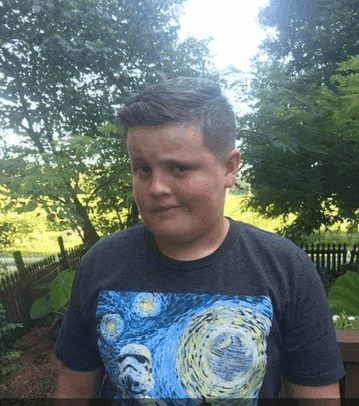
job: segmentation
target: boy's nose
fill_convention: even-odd
[[[158,197],[162,195],[169,195],[171,190],[169,184],[168,185],[168,180],[165,175],[154,171],[153,173],[151,185],[150,189],[150,193],[154,198]]]

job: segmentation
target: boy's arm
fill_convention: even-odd
[[[84,399],[97,397],[98,395],[99,382],[101,378],[99,375],[99,371],[97,370],[82,372],[74,370],[62,365],[60,371],[58,378],[57,385],[54,396],[54,398],[73,398]]]
[[[340,406],[340,396],[339,381],[332,384],[320,386],[308,386],[296,384],[290,382],[284,379],[284,385],[286,392],[287,398],[298,399],[299,401],[299,405],[310,406],[320,405],[325,406]]]

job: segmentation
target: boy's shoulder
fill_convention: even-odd
[[[303,256],[303,250],[286,238],[277,234],[264,230],[250,224],[230,219],[231,226],[229,235],[225,244],[227,248],[236,247],[241,250],[244,248],[256,255],[268,253],[272,256],[282,255],[286,256],[296,255]],[[149,254],[156,251],[152,235],[143,224],[140,224],[124,230],[119,231],[104,237],[91,248],[85,256],[90,257],[98,256],[102,257],[111,256],[122,257],[120,256],[132,257]]]
[[[105,253],[115,252],[119,253],[124,252],[133,252],[133,254],[137,253],[142,252],[144,248],[144,244],[145,226],[141,224],[122,230],[121,230],[100,239],[97,243],[92,246],[88,252],[88,255],[101,253],[102,255]]]
[[[259,250],[264,249],[262,250],[270,251],[273,253],[278,253],[282,252],[303,255],[303,250],[294,243],[285,237],[280,235],[257,227],[253,225],[238,221],[231,220],[233,225],[236,229],[236,236],[240,239],[242,244],[247,244]]]
[[[260,241],[275,241],[279,243],[284,244],[288,243],[295,245],[291,241],[284,237],[280,235],[270,231],[265,230],[251,224],[236,220],[230,218],[231,225],[236,228],[237,233],[241,234],[243,238],[252,238],[256,239]]]

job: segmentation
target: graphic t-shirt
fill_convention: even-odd
[[[107,291],[100,293],[97,309],[99,347],[101,355],[108,368],[109,374],[120,390],[116,396],[128,398],[135,397],[146,397],[166,399],[207,398],[223,399],[256,398],[262,385],[267,363],[267,341],[271,326],[272,314],[272,306],[269,298],[265,296],[250,297],[232,296],[221,294],[119,292]]]
[[[71,302],[63,321],[57,342],[56,355],[68,367],[83,371],[106,367],[106,377],[101,396],[113,398],[119,405],[122,399],[134,398],[140,403],[165,405],[180,404],[191,400],[195,404],[213,400],[226,404],[253,405],[260,398],[278,398],[282,376],[294,383],[305,385],[325,385],[335,382],[345,374],[324,289],[316,270],[307,254],[286,239],[230,219],[231,227],[226,239],[218,250],[207,257],[193,261],[177,261],[164,256],[157,249],[152,234],[143,226],[138,226],[105,238],[93,247],[84,257],[75,283]]]

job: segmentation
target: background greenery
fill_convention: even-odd
[[[165,77],[186,76],[219,77],[209,58],[208,41],[190,37],[183,41],[178,40],[179,20],[184,0],[144,0],[140,2],[121,0],[1,0],[0,6],[0,181],[4,198],[0,207],[3,212],[15,209],[19,212],[32,211],[39,207],[45,210],[52,229],[60,231],[73,230],[79,233],[84,243],[92,244],[105,234],[138,223],[138,211],[132,195],[130,167],[122,131],[116,119],[116,112],[128,99],[148,85]],[[0,225],[6,235],[14,231],[13,224],[8,221]],[[15,145],[8,142],[6,131],[16,137]]]
[[[70,230],[61,232],[51,230],[51,223],[49,223],[45,211],[40,208],[33,212],[19,214],[13,213],[14,217],[18,219],[20,226],[13,243],[9,246],[2,246],[0,252],[7,255],[12,255],[12,252],[20,249],[25,256],[34,253],[39,253],[49,255],[54,254],[59,252],[59,247],[57,239],[59,235],[63,236],[65,248],[69,249],[81,244],[82,240],[79,235]],[[267,218],[247,206],[248,197],[229,193],[226,198],[225,209],[225,215],[231,217],[236,220],[251,224],[271,232],[275,232],[295,219],[295,215],[290,215],[286,221],[283,216],[275,218]],[[319,231],[307,237],[306,240],[309,243],[346,243],[350,247],[355,244],[359,244],[359,232],[348,232],[345,223],[338,222],[332,226],[326,232],[324,227]],[[20,228],[22,224],[27,224],[30,229]],[[0,222],[5,219],[5,215],[0,214]]]
[[[220,72],[214,68],[208,46],[211,40],[198,40],[191,37],[181,42],[178,36],[183,0],[158,1],[92,0],[2,0],[0,6],[0,243],[6,250],[38,251],[37,246],[47,253],[57,248],[57,236],[63,234],[67,248],[80,242],[92,244],[102,236],[138,223],[140,218],[131,190],[131,172],[122,129],[116,119],[116,110],[147,85],[161,80],[165,77],[188,76],[216,79],[236,93],[237,99],[251,108],[248,113],[238,117],[238,139],[243,156],[242,181],[251,192],[247,198],[227,199],[226,212],[234,218],[283,234],[299,244],[306,242],[357,242],[359,218],[359,55],[359,3],[354,0],[335,0],[295,1],[271,0],[259,11],[258,20],[262,27],[270,29],[253,61],[249,77],[235,70]],[[6,136],[10,132],[18,141],[12,145]]]
[[[244,163],[243,173],[245,181],[251,185],[252,196],[248,204],[267,217],[273,218],[295,214],[295,220],[283,226],[280,232],[296,242],[303,242],[306,236],[320,230],[322,226],[329,228],[339,222],[345,222],[354,230],[358,230],[359,190],[359,136],[358,128],[359,106],[359,3],[354,0],[335,0],[293,1],[272,0],[259,12],[258,19],[263,28],[276,29],[269,32],[253,61],[251,76],[246,79],[240,71],[232,86],[239,100],[251,106],[250,112],[239,118],[239,135]]]

